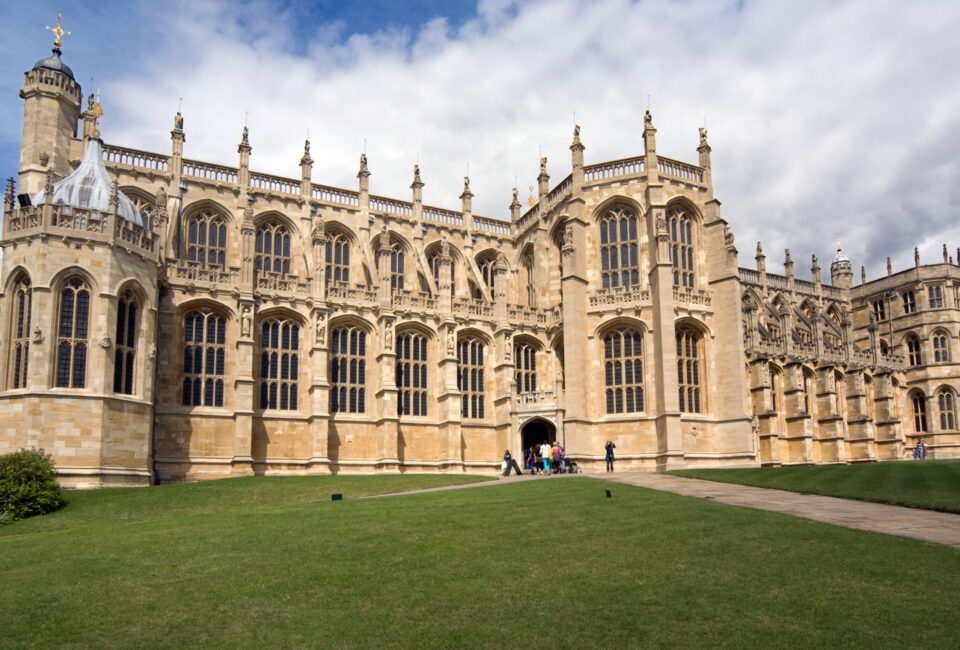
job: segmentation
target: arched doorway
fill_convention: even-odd
[[[539,445],[545,441],[552,444],[556,439],[556,427],[548,421],[538,418],[534,418],[525,423],[521,428],[521,440],[522,448],[526,449],[532,446]]]

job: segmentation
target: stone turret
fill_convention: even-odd
[[[831,264],[831,282],[835,287],[848,289],[851,288],[853,279],[852,264],[848,257],[844,254],[838,241],[837,249],[837,253]]]

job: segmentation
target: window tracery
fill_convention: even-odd
[[[264,273],[273,273],[285,276],[290,273],[291,249],[291,240],[287,227],[278,221],[274,220],[261,224],[257,230],[255,244],[255,269],[258,276]]]
[[[600,232],[601,283],[603,288],[629,287],[639,285],[639,250],[637,217],[627,208],[617,208],[608,212],[599,222]]]
[[[118,301],[116,335],[115,340],[114,373],[113,389],[115,393],[132,395],[134,391],[134,375],[136,352],[136,343],[139,330],[138,324],[139,304],[134,295],[131,291],[125,291]]]
[[[956,428],[955,405],[954,394],[948,389],[941,389],[938,394],[937,398],[940,422],[940,429],[943,431],[951,431]]]
[[[701,409],[700,344],[700,338],[696,332],[686,327],[677,328],[676,336],[679,391],[679,407],[681,412],[692,413],[700,413]]]
[[[419,333],[402,333],[397,339],[396,384],[398,388],[398,411],[400,415],[427,416],[427,338]]]
[[[345,283],[349,282],[350,250],[349,240],[341,233],[336,233],[327,240],[325,254],[325,277],[328,286],[332,284]]]
[[[472,419],[484,419],[484,344],[476,338],[468,337],[461,339],[458,343],[458,389],[462,394],[462,417]]]
[[[913,395],[912,399],[914,418],[914,429],[916,433],[922,433],[927,432],[926,403],[926,398],[924,394],[918,391]]]
[[[259,382],[259,391],[260,395],[259,408],[267,410],[298,410],[299,351],[300,347],[300,325],[288,319],[272,318],[262,322],[260,339],[261,359]]]
[[[935,363],[946,363],[950,361],[949,338],[947,334],[941,330],[933,333],[932,344]]]
[[[204,210],[194,215],[189,219],[187,229],[187,260],[199,263],[201,267],[212,266],[225,267],[225,257],[227,241],[226,226],[224,218],[213,210]]]
[[[27,387],[29,350],[30,346],[30,327],[32,304],[32,288],[29,278],[22,278],[14,290],[13,322],[11,328],[11,345],[10,358],[11,362],[10,375],[10,387],[14,389]]]
[[[90,290],[85,281],[79,278],[72,278],[65,283],[60,295],[56,381],[56,387],[85,388],[85,378],[90,297]]]
[[[674,285],[690,288],[694,286],[693,232],[693,220],[684,212],[674,208],[667,213],[667,227],[670,238],[670,258],[674,271]]]
[[[182,394],[181,403],[185,406],[223,406],[225,365],[225,318],[209,310],[195,310],[184,315],[184,349]]]
[[[514,358],[515,370],[516,390],[518,394],[529,394],[537,392],[536,349],[532,344],[521,342],[514,345]]]
[[[331,390],[330,409],[331,413],[365,413],[366,347],[366,332],[357,327],[341,327],[333,330],[331,341]]]
[[[640,412],[644,410],[643,375],[642,334],[631,328],[621,328],[608,333],[603,337],[604,355],[605,405],[607,414]]]

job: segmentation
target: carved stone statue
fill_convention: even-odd
[[[242,137],[242,143],[247,144],[248,142],[249,131],[247,126],[243,126]]]
[[[385,322],[384,329],[384,349],[389,350],[393,349],[393,322],[389,320]]]
[[[547,172],[546,165],[547,167],[547,157],[541,157],[540,162],[540,173],[542,174],[546,174]]]
[[[572,226],[567,225],[564,231],[563,238],[563,250],[571,250],[575,248],[574,239],[574,235]]]
[[[90,93],[87,99],[87,109],[88,111],[92,111],[95,102],[94,95],[93,93]]]
[[[706,128],[700,126],[699,131],[700,143],[701,145],[706,144],[707,144],[707,132]]]
[[[325,314],[319,311],[316,316],[315,340],[317,345],[323,345],[325,338]]]
[[[42,330],[40,326],[36,326],[33,332],[32,342],[36,344],[42,344],[44,340],[44,336]]]
[[[454,331],[448,329],[446,334],[447,340],[447,356],[453,357],[456,353],[456,336]]]
[[[644,122],[646,127],[652,127],[652,115],[649,109],[645,111],[644,118]]]
[[[241,336],[245,338],[250,336],[251,328],[251,307],[247,305],[242,306],[241,325]]]
[[[166,209],[167,201],[167,196],[166,192],[162,186],[156,194],[155,205],[158,210],[163,211]]]
[[[183,130],[183,117],[179,110],[175,115],[174,122],[174,130]]]

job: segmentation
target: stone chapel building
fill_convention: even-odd
[[[839,250],[826,284],[814,257],[809,281],[796,277],[788,250],[784,276],[767,273],[759,244],[756,270],[738,268],[734,238],[714,195],[707,131],[701,129],[695,165],[659,155],[652,115],[644,115],[642,155],[586,165],[578,128],[574,130],[569,171],[554,184],[542,158],[537,201],[525,210],[514,194],[507,221],[472,214],[469,179],[465,179],[459,212],[423,205],[420,171],[414,165],[409,201],[371,194],[368,161],[361,155],[355,189],[329,187],[312,181],[309,142],[305,144],[298,180],[250,171],[252,144],[244,128],[235,168],[184,158],[184,119],[175,116],[169,153],[151,153],[102,142],[98,128],[99,104],[85,98],[59,47],[25,73],[23,134],[19,180],[9,179],[4,202],[0,292],[0,453],[35,446],[52,452],[64,485],[83,487],[247,475],[365,472],[496,472],[504,452],[555,439],[588,471],[601,469],[605,441],[617,444],[618,467],[655,470],[685,467],[855,462],[904,458],[920,438],[934,457],[960,456],[956,409],[960,323],[960,269],[945,252],[942,264],[922,265],[854,286],[852,264]]]

